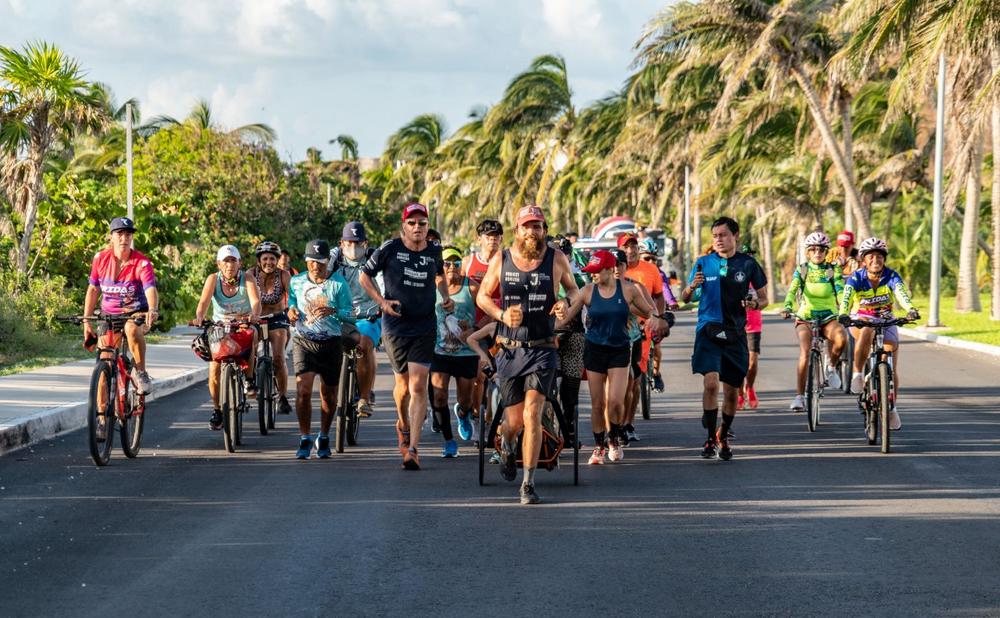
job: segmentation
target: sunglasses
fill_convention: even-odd
[[[406,225],[413,227],[424,227],[428,226],[428,220],[424,219],[418,220],[409,220],[405,221]]]
[[[641,257],[642,261],[651,262],[655,262],[657,258],[654,256],[647,255]]]
[[[728,273],[728,258],[721,258],[719,269],[719,277],[726,277]]]
[[[461,267],[462,262],[459,260],[460,261],[451,260],[447,260],[449,261],[444,261],[444,267],[457,268]]]
[[[828,252],[828,248],[827,247],[819,246],[812,246],[807,248],[808,251],[815,251],[824,252],[822,253]]]

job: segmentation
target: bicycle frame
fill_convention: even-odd
[[[888,415],[894,404],[895,394],[892,356],[892,352],[885,349],[885,331],[891,327],[909,323],[912,320],[895,318],[880,322],[871,322],[851,319],[850,325],[859,328],[873,328],[873,334],[870,350],[865,366],[864,382],[865,386],[858,398],[859,407],[865,415],[866,435],[870,444],[876,444],[878,429],[881,429],[882,443],[882,453],[890,452],[888,421]],[[883,365],[886,369],[885,378],[880,377]]]
[[[111,364],[112,370],[113,390],[116,398],[115,415],[119,420],[125,420],[125,412],[128,408],[126,399],[127,393],[127,385],[132,379],[130,372],[132,361],[128,345],[128,338],[124,330],[124,323],[132,319],[113,316],[98,316],[90,320],[103,322],[107,328],[107,332],[99,336],[99,340],[103,335],[113,337],[120,334],[119,340],[115,346],[100,346],[96,348],[97,363],[106,362]],[[137,404],[132,414],[140,417],[144,412],[145,396],[138,393],[138,386],[136,385]],[[114,327],[121,324],[123,330],[119,333],[114,333]]]

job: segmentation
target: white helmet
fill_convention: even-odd
[[[814,232],[805,237],[804,246],[807,248],[815,246],[821,246],[829,249],[831,243],[829,238],[824,232]]]
[[[888,253],[888,247],[885,241],[876,237],[872,237],[862,241],[859,247],[859,257],[862,258],[868,253],[873,252],[880,252],[886,257]]]

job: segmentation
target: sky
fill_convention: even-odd
[[[77,60],[89,79],[109,84],[119,102],[136,97],[145,119],[164,113],[182,119],[200,97],[207,100],[219,125],[229,128],[263,121],[278,131],[278,152],[287,160],[302,160],[308,146],[323,149],[325,158],[339,158],[339,147],[328,142],[340,134],[352,135],[358,142],[361,156],[379,156],[389,135],[421,112],[443,114],[450,132],[464,124],[472,107],[496,103],[510,79],[540,54],[557,53],[565,56],[575,103],[580,108],[622,86],[634,56],[633,46],[648,21],[670,0],[148,0],[0,0],[0,45],[19,48],[29,41],[49,41]]]

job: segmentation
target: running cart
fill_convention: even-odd
[[[559,456],[571,444],[573,455],[573,485],[579,485],[579,458],[580,442],[576,433],[579,426],[579,405],[574,413],[572,423],[568,423],[554,392],[549,392],[542,410],[542,442],[538,465],[548,470],[552,470],[559,467]],[[499,429],[503,416],[503,407],[493,368],[487,368],[485,372],[487,377],[485,394],[486,408],[479,416],[479,438],[478,442],[479,460],[479,485],[486,485],[485,477],[488,455],[501,450],[501,439]],[[523,468],[523,457],[521,451],[520,436],[518,436],[516,458],[517,468]],[[487,419],[491,419],[488,426]]]

